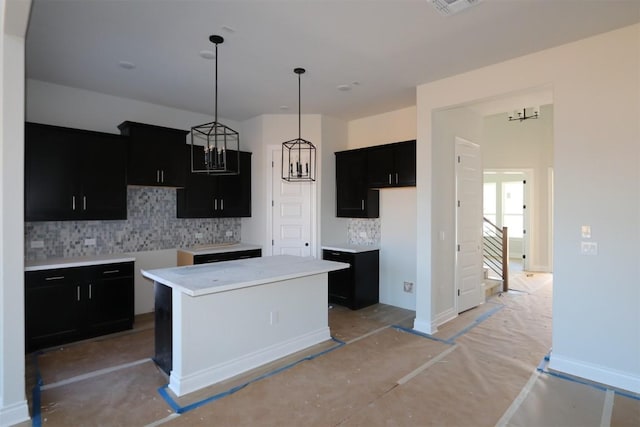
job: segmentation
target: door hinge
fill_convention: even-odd
[[[524,253],[522,256],[523,259],[526,259],[526,255]]]
[[[274,207],[274,202],[272,199],[272,207]]]
[[[272,238],[272,242],[271,243],[273,247],[274,245],[274,241]]]
[[[460,294],[460,289],[457,290],[457,295],[460,296],[461,292]]]
[[[460,207],[461,205],[460,200],[458,200],[457,203],[457,207]]]
[[[523,205],[523,210],[526,209],[526,205]]]
[[[272,163],[272,169],[274,166],[274,161],[270,162]]]
[[[461,156],[458,155],[457,158],[457,162],[460,163],[461,163]]]
[[[523,184],[526,184],[526,180],[523,180]]]
[[[457,247],[457,251],[460,252],[461,246],[460,248],[460,244],[458,244]]]
[[[523,231],[523,234],[526,234],[527,232],[527,231],[525,228]]]

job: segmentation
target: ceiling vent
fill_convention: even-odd
[[[455,14],[461,11],[477,4],[483,0],[428,0],[441,14],[447,16]]]

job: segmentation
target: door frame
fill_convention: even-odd
[[[273,175],[274,175],[273,154],[276,151],[282,152],[282,144],[270,144],[265,147],[266,151],[265,170],[266,202],[266,238],[264,255],[273,256],[273,246],[272,242],[274,238],[273,221],[273,197],[274,193],[273,188],[274,184]],[[317,185],[319,177],[317,172],[315,181],[307,184],[311,186],[310,191],[310,255],[315,258],[318,258],[319,243],[317,238],[318,234],[317,209]],[[279,174],[281,177],[281,170]]]

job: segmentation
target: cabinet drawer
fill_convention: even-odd
[[[133,277],[134,273],[134,262],[125,262],[123,263],[107,264],[101,265],[97,265],[90,267],[90,273],[94,278],[99,279],[117,278],[126,277]]]
[[[353,254],[349,253],[331,250],[323,250],[323,259],[326,260],[339,262],[348,263],[353,267],[354,261],[355,258]]]
[[[71,282],[76,281],[81,279],[83,275],[83,267],[76,267],[74,268],[67,268],[32,271],[25,272],[25,286],[27,289],[47,286],[55,286],[62,283],[71,284]]]
[[[237,251],[220,253],[209,254],[195,255],[193,261],[194,264],[198,264],[211,263],[232,260],[243,259],[257,257],[261,257],[261,249],[256,249],[252,250]]]

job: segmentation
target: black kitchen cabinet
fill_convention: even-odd
[[[335,152],[336,160],[336,202],[337,208],[336,217],[361,218],[375,218],[379,217],[379,194],[378,190],[369,189],[366,182],[367,172],[367,155],[365,149]]]
[[[186,172],[184,165],[188,155],[188,146],[186,142],[186,136],[190,131],[175,129],[129,121],[125,121],[118,126],[122,135],[128,136],[128,166],[127,183],[131,185],[152,186],[183,187],[186,182]]]
[[[251,153],[245,152],[240,152],[240,162],[239,175],[210,175],[202,173],[188,173],[185,187],[177,190],[177,218],[251,217]],[[236,159],[236,156],[229,156],[230,159]],[[190,159],[187,163],[190,169]]]
[[[329,302],[345,306],[353,310],[359,309],[379,302],[379,251],[375,250],[355,253],[327,249],[323,251],[323,259],[333,261],[349,263],[351,268],[328,273],[328,282]]]
[[[254,249],[248,250],[205,254],[193,255],[193,264],[197,264],[212,263],[231,260],[243,259],[257,257],[261,257],[262,255],[261,249]]]
[[[32,123],[25,124],[25,221],[85,220],[114,220],[127,218],[126,191],[126,139],[118,135]]]
[[[134,310],[134,262],[119,263],[25,272],[25,343],[27,352],[52,346],[133,328]]]
[[[379,188],[412,186],[416,186],[416,140],[402,142],[371,147],[366,149],[367,153],[367,186],[370,188]]]

